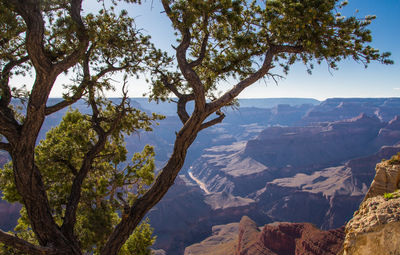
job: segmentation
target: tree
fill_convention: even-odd
[[[122,212],[122,218],[128,205],[139,195],[146,191],[146,186],[152,184],[154,177],[154,152],[152,147],[146,146],[142,152],[133,155],[131,164],[119,167],[126,159],[127,151],[123,143],[123,138],[119,132],[114,132],[106,142],[102,151],[96,156],[82,185],[81,198],[78,205],[76,222],[74,230],[82,251],[87,254],[91,253],[98,254],[106,241],[114,226],[119,222],[120,218],[117,212]],[[86,154],[97,141],[96,133],[88,117],[76,110],[67,112],[59,126],[52,129],[46,134],[46,139],[41,141],[35,150],[35,163],[41,171],[43,181],[47,194],[53,217],[58,225],[62,224],[65,213],[64,207],[67,203],[73,181],[76,176]],[[129,238],[127,242],[118,254],[149,254],[148,246],[152,245],[155,239],[152,235],[152,230],[147,222],[143,222]],[[12,163],[8,163],[0,173],[0,186],[7,201],[23,203],[22,197],[19,195],[13,180],[13,174]],[[30,225],[25,206],[21,210],[21,216],[15,229],[17,235],[33,243],[37,243]],[[137,129],[141,126],[147,126],[149,121],[143,113],[137,112],[143,120],[139,122],[126,122],[122,124],[128,129]],[[2,254],[7,253],[3,250]]]
[[[0,149],[7,151],[12,158],[12,173],[19,198],[26,210],[26,215],[37,243],[29,242],[11,234],[0,232],[0,241],[18,250],[32,254],[80,254],[84,251],[77,228],[85,193],[85,182],[97,171],[103,170],[97,158],[106,154],[109,146],[123,137],[123,132],[133,132],[141,128],[148,129],[151,122],[157,120],[159,116],[147,116],[130,107],[125,84],[122,88],[123,96],[117,106],[105,99],[102,92],[113,88],[111,77],[117,72],[126,73],[125,80],[142,72],[150,73],[152,87],[150,98],[156,100],[172,100],[177,102],[177,112],[183,127],[177,132],[173,150],[167,163],[162,168],[152,184],[141,192],[129,191],[136,194],[125,204],[123,216],[111,231],[106,241],[100,245],[100,254],[117,254],[148,212],[165,194],[172,185],[184,162],[187,151],[200,131],[221,122],[224,118],[221,108],[232,104],[242,90],[265,77],[274,79],[281,75],[271,72],[280,66],[286,74],[292,64],[302,61],[310,73],[314,63],[326,62],[335,70],[339,61],[349,57],[366,65],[372,61],[390,64],[389,53],[381,53],[369,45],[372,38],[367,27],[375,17],[369,16],[361,19],[342,16],[338,11],[347,3],[334,0],[267,0],[263,2],[231,0],[160,0],[177,34],[176,59],[169,57],[151,44],[148,37],[141,35],[125,11],[116,16],[112,10],[103,10],[97,15],[89,14],[84,17],[81,13],[81,0],[48,1],[31,0],[22,2],[17,0],[1,0],[0,5],[0,19],[1,23],[0,60],[1,65],[0,134],[4,136]],[[80,99],[85,100],[91,109],[91,113],[83,116],[93,135],[84,151],[73,156],[74,160],[51,158],[51,168],[61,168],[71,172],[65,197],[55,203],[49,197],[54,187],[49,187],[44,179],[45,166],[41,166],[39,153],[35,154],[36,141],[44,119],[51,114],[72,104]],[[76,79],[67,87],[64,100],[54,105],[46,105],[57,76],[72,69]],[[9,81],[11,77],[29,72],[35,72],[35,80],[31,90],[25,93],[21,86],[12,88]],[[26,109],[21,112],[11,104],[11,98],[27,98]],[[234,85],[225,92],[219,92],[219,84],[227,80],[234,81]],[[191,114],[186,111],[186,103],[194,101],[194,110]],[[54,212],[53,206],[63,209],[58,214]],[[58,148],[57,142],[47,149]],[[75,126],[71,124],[67,129],[75,130]],[[111,172],[116,168],[106,167]]]

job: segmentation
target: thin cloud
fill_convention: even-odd
[[[400,87],[395,87],[397,88],[392,88],[395,90],[400,90]]]

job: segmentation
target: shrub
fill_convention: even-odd
[[[389,161],[387,162],[391,165],[399,165],[400,163],[400,152],[398,152],[397,155],[393,155]]]
[[[392,193],[384,193],[384,197],[386,200],[393,199],[394,198],[394,194]]]

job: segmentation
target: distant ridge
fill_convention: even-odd
[[[316,105],[320,104],[321,102],[315,99],[311,98],[242,98],[238,100],[241,107],[247,107],[268,108],[272,108],[280,104],[285,104],[293,106],[305,104],[309,104]]]
[[[321,103],[321,102],[315,99],[309,98],[251,98],[245,99],[238,99],[240,107],[249,107],[262,108],[266,109],[268,108],[272,108],[278,105],[283,104],[294,106],[306,104],[317,105]],[[159,112],[166,115],[176,115],[176,105],[172,103],[161,103],[157,104],[157,103],[153,101],[149,102],[147,98],[130,98],[139,103],[143,108],[152,112]],[[188,103],[188,110],[192,109],[193,105]]]

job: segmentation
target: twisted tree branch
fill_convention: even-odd
[[[203,29],[205,34],[202,41],[200,51],[200,53],[197,59],[190,63],[189,66],[192,68],[197,66],[201,64],[206,54],[207,44],[208,46],[209,32],[207,31],[208,21],[208,15],[209,14],[205,13],[203,19],[204,17],[203,24]]]
[[[224,106],[228,104],[246,88],[254,83],[264,76],[268,71],[271,67],[272,60],[274,55],[274,50],[270,49],[266,54],[264,62],[260,69],[245,79],[236,84],[233,88],[228,91],[216,100],[208,104],[206,108],[208,113],[214,112]]]
[[[211,120],[202,124],[200,128],[200,130],[202,130],[217,124],[222,122],[225,117],[225,114],[218,110],[216,113],[218,116],[218,117]]]
[[[82,0],[71,0],[70,4],[71,6],[69,12],[77,27],[77,36],[79,40],[79,44],[75,50],[68,56],[54,66],[55,72],[58,74],[66,70],[76,64],[79,59],[84,55],[87,48],[89,44],[89,37],[87,34],[86,28],[83,22],[80,14],[81,10]]]
[[[5,65],[0,75],[0,87],[2,92],[0,100],[0,105],[2,106],[6,106],[10,104],[12,96],[11,94],[11,90],[8,83],[9,83],[10,73],[12,69],[16,66],[20,65],[29,60],[29,56],[24,56],[20,58],[21,59],[11,61]]]
[[[61,229],[63,233],[71,238],[75,238],[73,233],[73,229],[76,221],[76,214],[79,202],[81,197],[81,193],[83,182],[87,176],[90,170],[94,161],[98,155],[103,149],[107,141],[107,139],[116,128],[125,114],[126,110],[124,106],[127,99],[127,95],[124,90],[124,95],[118,108],[120,109],[112,120],[108,120],[111,125],[108,130],[104,130],[101,125],[101,121],[99,117],[99,111],[96,103],[94,99],[94,94],[93,88],[89,88],[89,102],[92,107],[93,115],[93,127],[96,132],[98,136],[98,140],[94,146],[86,153],[83,161],[79,171],[73,181],[70,194],[67,205],[63,223]]]
[[[186,106],[187,102],[192,101],[195,99],[195,95],[194,94],[190,94],[186,95],[186,94],[180,97],[178,101],[177,110],[178,115],[182,123],[185,124],[186,122],[190,117],[186,109]]]
[[[16,249],[27,254],[37,255],[41,255],[45,254],[49,255],[58,254],[59,250],[58,251],[54,249],[46,247],[40,247],[32,244],[26,241],[8,233],[4,232],[0,229],[0,242],[1,242],[8,246]]]

